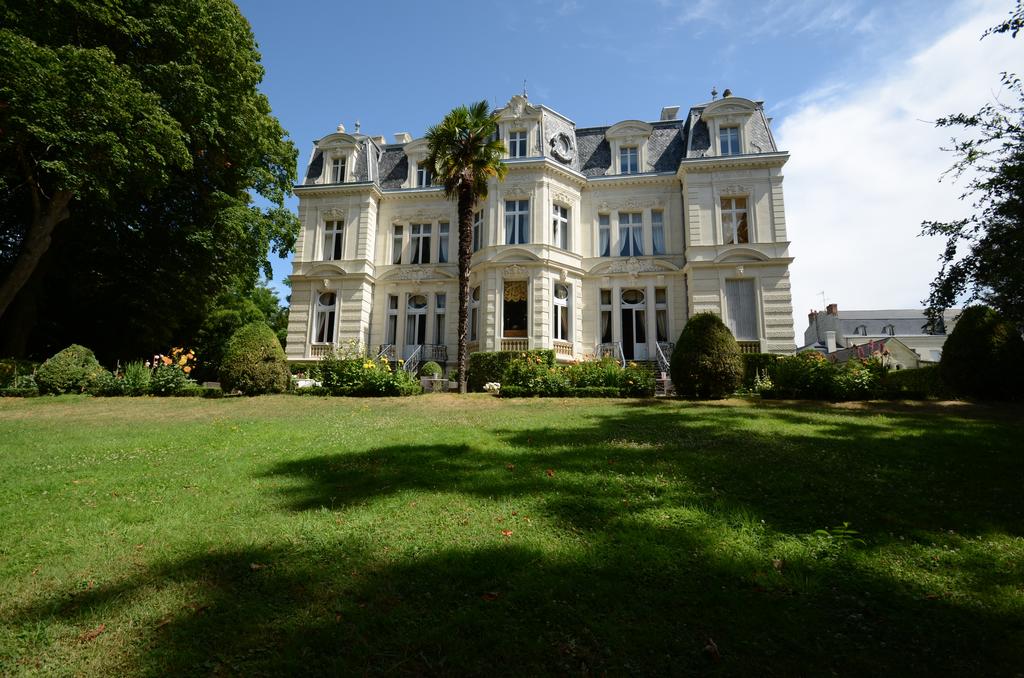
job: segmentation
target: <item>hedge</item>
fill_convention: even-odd
[[[1004,319],[994,310],[985,306],[972,306],[962,312],[953,331],[944,344],[939,366],[943,381],[957,394],[982,399],[1013,400],[1021,397],[1021,383],[1024,379],[1024,342],[1017,327]]]
[[[0,388],[18,387],[14,382],[16,378],[23,378],[32,375],[39,365],[39,363],[32,361],[9,358],[0,360]]]
[[[781,356],[777,354],[761,353],[752,353],[750,354],[741,354],[744,364],[743,386],[748,389],[753,388],[755,377],[759,374],[770,377],[778,361]]]
[[[947,399],[953,397],[953,393],[942,380],[939,365],[930,365],[915,369],[906,369],[889,372],[883,379],[882,386],[887,397],[906,399],[921,399],[934,398]]]
[[[467,369],[467,386],[469,391],[482,393],[484,384],[491,382],[502,382],[506,371],[510,364],[517,358],[525,355],[538,356],[550,367],[555,365],[555,352],[550,349],[536,349],[527,351],[477,352],[470,354]]]
[[[569,388],[565,392],[560,394],[559,397],[577,398],[617,398],[623,395],[620,389],[615,387],[582,387],[578,388]],[[505,398],[516,398],[545,397],[535,391],[523,387],[512,385],[504,386],[500,389],[499,396]]]
[[[229,392],[237,390],[246,395],[253,395],[285,391],[290,385],[290,374],[286,358],[275,332],[265,322],[255,322],[244,326],[237,331],[228,342],[220,368],[220,381],[224,390]]]

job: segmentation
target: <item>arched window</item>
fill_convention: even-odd
[[[335,334],[337,298],[334,292],[321,292],[317,298],[314,321],[314,343],[334,343]]]
[[[570,298],[571,287],[561,283],[555,283],[554,288],[553,316],[554,330],[554,339],[562,341],[571,341],[570,328],[570,309],[571,305]]]

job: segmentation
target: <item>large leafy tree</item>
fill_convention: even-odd
[[[502,179],[507,169],[502,161],[506,148],[497,138],[498,114],[491,111],[487,101],[483,100],[467,106],[460,106],[448,113],[442,121],[427,131],[428,151],[426,162],[435,177],[443,186],[447,197],[457,201],[458,223],[459,306],[458,325],[458,349],[459,391],[465,394],[467,381],[467,352],[469,281],[472,240],[473,209],[477,202],[486,198],[491,177]]]
[[[958,158],[950,171],[955,177],[970,176],[963,197],[974,200],[975,214],[965,219],[949,222],[925,221],[922,226],[924,234],[944,237],[947,243],[940,257],[940,269],[931,286],[927,313],[932,327],[940,327],[943,311],[965,297],[968,303],[980,300],[999,310],[1003,316],[1020,326],[1024,326],[1024,177],[1024,90],[1019,76],[1003,72],[1002,79],[1006,92],[1014,102],[998,101],[987,104],[974,114],[957,114],[939,119],[936,126],[962,129],[971,134],[968,138],[954,139],[952,149]],[[1024,0],[1018,0],[1008,19],[986,31],[981,38],[994,34],[1008,33],[1015,38],[1024,25]]]
[[[100,357],[142,355],[192,337],[222,290],[235,286],[250,290],[262,271],[269,271],[268,251],[289,252],[297,233],[297,220],[282,205],[295,179],[296,151],[257,87],[264,74],[250,26],[230,0],[8,0],[0,9],[0,336],[7,352],[50,352],[56,344],[77,341],[95,346]],[[269,208],[253,203],[258,195]]]

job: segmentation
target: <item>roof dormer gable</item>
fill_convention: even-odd
[[[755,114],[760,115],[760,104],[745,98],[728,95],[707,105],[700,114],[700,118],[707,126],[710,143],[710,154],[718,156],[740,155],[753,152],[748,135],[751,119]]]
[[[339,125],[337,131],[322,138],[315,142],[314,161],[319,160],[322,165],[322,169],[316,182],[321,184],[342,183],[351,180],[362,146],[361,140],[344,132],[344,125]]]
[[[608,171],[612,174],[625,175],[643,173],[653,169],[653,163],[649,160],[648,143],[654,128],[649,124],[639,120],[625,120],[614,125],[606,130],[605,136],[609,143],[611,152],[611,166]]]

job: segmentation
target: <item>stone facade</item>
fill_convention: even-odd
[[[794,350],[787,239],[781,171],[789,155],[777,150],[761,103],[733,96],[693,107],[685,118],[677,120],[675,107],[666,108],[657,122],[627,120],[608,127],[582,128],[553,110],[516,95],[500,112],[500,135],[510,150],[507,178],[490,186],[487,199],[478,205],[472,264],[470,349],[483,351],[554,348],[560,359],[579,359],[609,348],[626,359],[653,360],[675,340],[690,314],[707,310],[721,315],[748,351],[788,353]],[[295,252],[287,352],[291,360],[315,359],[332,345],[353,340],[376,352],[389,344],[398,358],[424,346],[422,357],[455,363],[457,312],[457,207],[419,171],[427,145],[400,132],[390,145],[382,138],[349,133],[340,130],[317,141],[302,185],[296,187],[302,229]]]

